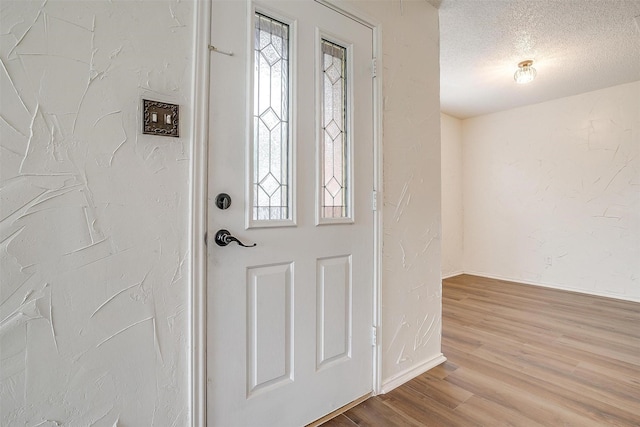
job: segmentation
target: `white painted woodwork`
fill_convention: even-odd
[[[332,362],[350,357],[351,351],[352,296],[352,287],[351,256],[341,256],[317,260],[317,322],[318,328],[317,332],[318,370]]]
[[[291,312],[292,306],[292,264],[287,263],[278,265],[253,267],[247,268],[248,310],[247,340],[248,346],[248,392],[249,396],[267,387],[287,382],[292,379],[292,340],[293,328]]]
[[[211,99],[210,106],[208,300],[207,316],[208,426],[289,426],[304,425],[372,391],[373,368],[370,332],[373,319],[374,213],[371,207],[371,191],[374,187],[373,86],[371,63],[373,44],[373,30],[314,1],[261,2],[254,5],[260,12],[291,25],[292,94],[291,116],[294,135],[293,189],[296,195],[296,223],[285,227],[247,227],[247,181],[250,154],[252,97],[248,92],[252,79],[249,73],[253,51],[252,3],[238,1],[213,2],[211,43],[234,56],[211,53]],[[353,98],[351,131],[353,135],[353,223],[316,225],[317,149],[318,143],[316,81],[320,76],[316,46],[317,34],[331,34],[332,38],[346,42],[352,55],[351,75]],[[226,228],[247,244],[258,243],[255,248],[242,248],[233,243],[224,248],[214,245],[213,236],[219,228]],[[220,191],[230,194],[233,200],[229,210],[218,210],[213,202]]]

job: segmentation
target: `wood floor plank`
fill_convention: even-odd
[[[446,362],[384,395],[374,397],[346,412],[344,416],[354,426],[488,426],[521,426],[640,427],[640,303],[626,301],[467,275],[460,275],[443,281],[442,304],[443,322],[442,347]],[[338,424],[324,424],[331,427],[347,427],[341,418]]]
[[[483,358],[486,360],[491,360],[500,362],[504,365],[517,369],[522,372],[533,373],[534,375],[547,373],[551,375],[562,376],[570,376],[579,364],[579,360],[564,355],[546,351],[538,345],[529,343],[522,344],[507,340],[503,340],[499,348],[489,345],[482,346],[472,352],[473,355],[481,358],[485,355],[489,355],[492,359]],[[482,330],[476,330],[475,333],[482,334]]]
[[[441,380],[445,378],[457,369],[458,369],[458,366],[449,360],[448,360],[443,363],[423,374],[426,378],[436,378]]]
[[[454,409],[474,395],[470,392],[457,386],[449,382],[439,380],[429,376],[421,375],[406,383],[406,386],[416,392],[424,395],[434,400],[447,407]]]
[[[579,337],[566,335],[557,339],[556,342],[563,345],[576,349],[582,350],[614,360],[625,362],[632,365],[640,366],[640,353],[632,353],[633,346],[631,345],[619,346],[600,342],[596,337]]]
[[[365,424],[359,424],[355,423],[343,414],[341,414],[322,424],[323,427],[354,427],[360,425],[367,425]]]
[[[423,425],[415,420],[405,416],[401,413],[395,411],[389,406],[384,404],[382,399],[374,397],[369,399],[351,410],[346,415],[355,425],[362,426],[379,426],[381,421],[384,420],[385,425],[392,427],[396,426],[419,427]]]
[[[510,352],[494,349],[490,350],[480,349],[472,354],[481,359],[514,371],[512,375],[520,381],[524,381],[532,387],[539,387],[536,394],[545,395],[552,393],[554,399],[573,407],[588,405],[587,411],[592,408],[600,414],[604,414],[606,419],[615,418],[615,405],[621,411],[629,412],[625,417],[635,419],[631,414],[638,405],[634,398],[621,392],[622,387],[617,385],[615,389],[604,389],[601,384],[594,386],[579,380],[573,375],[573,371],[555,369],[544,361],[542,356],[538,359],[534,359],[534,363],[529,363],[519,356],[517,350]],[[574,402],[572,397],[577,395],[581,397],[579,402]],[[640,424],[640,416],[635,420]],[[612,415],[605,415],[612,412]]]
[[[582,361],[578,366],[574,372],[574,375],[579,376],[584,375],[588,377],[598,376],[598,380],[593,380],[604,386],[612,381],[617,387],[622,384],[626,384],[636,389],[635,396],[640,396],[640,376],[627,375],[619,369],[614,367],[597,365]]]
[[[472,427],[480,425],[472,419],[472,418],[460,413],[451,410],[447,407],[428,397],[420,393],[417,393],[407,387],[400,387],[384,395],[378,396],[385,404],[392,408],[394,411],[402,413],[404,416],[417,422],[422,426],[431,426]]]
[[[466,414],[476,420],[480,425],[488,427],[496,427],[500,426],[509,427],[545,427],[545,426],[520,413],[516,410],[511,409],[503,406],[479,396],[474,395],[469,399],[459,406],[456,410],[461,413]]]
[[[556,396],[548,392],[539,385],[529,384],[525,379],[519,378],[515,371],[504,369],[498,369],[496,365],[489,363],[476,363],[470,362],[447,378],[448,381],[470,391],[475,395],[480,396],[499,405],[519,413],[535,422],[549,426],[561,425],[588,426],[602,426],[602,421],[592,419],[587,415],[583,415],[581,411],[573,411],[556,402]]]

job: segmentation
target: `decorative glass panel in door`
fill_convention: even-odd
[[[321,107],[320,176],[320,223],[329,222],[325,220],[345,219],[351,217],[350,158],[350,152],[348,126],[347,95],[347,48],[322,38],[321,43],[321,88],[320,99]]]
[[[252,185],[251,192],[252,209],[250,223],[264,225],[291,219],[292,195],[291,174],[290,176],[291,152],[289,110],[290,89],[289,76],[289,25],[261,14],[255,13],[253,89],[254,99],[252,155]]]

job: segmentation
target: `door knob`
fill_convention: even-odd
[[[218,230],[215,236],[215,243],[220,246],[224,247],[233,242],[236,242],[239,246],[246,247],[254,247],[258,244],[254,243],[253,245],[247,245],[241,242],[240,240],[233,236],[231,234],[228,230],[222,229]]]

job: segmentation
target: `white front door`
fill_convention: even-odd
[[[254,2],[217,0],[213,2],[211,71],[209,177],[207,344],[208,400],[208,425],[225,427],[246,426],[301,426],[371,392],[373,349],[371,339],[373,317],[374,223],[371,194],[374,188],[372,30],[312,0]],[[228,230],[230,235],[253,247],[242,247],[232,237],[215,234],[220,230]],[[217,197],[225,192],[230,198]]]

